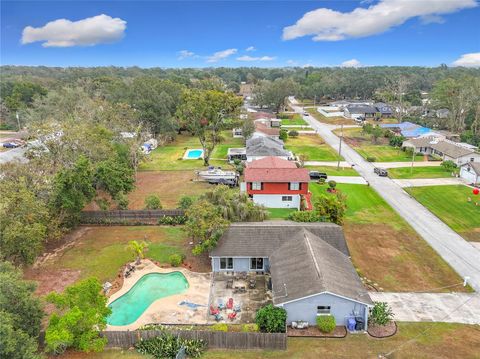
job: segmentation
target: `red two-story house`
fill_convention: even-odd
[[[244,189],[255,203],[263,205],[270,208],[293,208],[300,209],[303,196],[306,201],[306,209],[311,209],[310,198],[310,194],[308,189],[309,177],[308,169],[302,168],[297,168],[296,163],[273,156],[257,160],[247,163],[244,174],[245,182]]]

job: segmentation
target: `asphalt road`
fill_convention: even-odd
[[[341,150],[341,154],[347,162],[352,163],[357,171],[415,230],[423,239],[427,241],[448,264],[462,277],[469,277],[468,282],[476,291],[480,291],[480,252],[473,245],[466,241],[438,218],[404,191],[399,185],[387,177],[380,177],[373,173],[374,168],[373,164],[365,160],[355,151],[343,142]],[[328,144],[338,151],[340,139],[330,130],[330,126],[321,123],[310,116],[303,116],[304,120],[309,123]],[[291,105],[295,112],[302,113],[302,107]]]

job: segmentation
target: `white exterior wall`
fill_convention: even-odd
[[[253,199],[254,203],[258,204],[263,205],[268,208],[293,208],[300,209],[300,204],[301,202],[300,195],[292,195],[292,201],[282,201],[282,196],[286,195],[268,194],[254,194]]]
[[[220,257],[211,257],[212,271],[215,272],[262,272],[269,271],[269,260],[267,257],[263,257],[264,259],[264,268],[257,270],[250,269],[250,265],[251,257],[233,257],[233,269],[220,269]]]
[[[460,173],[460,177],[464,179],[469,183],[475,183],[473,184],[480,183],[480,176],[476,176],[478,175],[472,170],[468,171],[466,167],[465,166],[461,168]]]
[[[251,162],[255,160],[262,159],[271,156],[247,156],[247,162]],[[275,156],[275,157],[286,160],[289,160],[289,157],[287,156]]]

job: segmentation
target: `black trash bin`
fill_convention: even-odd
[[[356,324],[355,326],[355,330],[360,331],[361,331],[365,329],[365,323],[363,318],[361,317],[355,317]]]

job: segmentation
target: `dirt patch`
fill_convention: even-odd
[[[144,202],[146,197],[151,194],[159,195],[163,208],[176,208],[178,204],[178,200],[182,195],[197,196],[211,188],[209,184],[202,182],[194,182],[195,174],[193,170],[186,170],[184,171],[144,171],[138,172],[137,178],[136,187],[128,196],[129,202],[129,209],[144,209]],[[92,201],[84,210],[101,210],[96,203]],[[116,209],[115,204],[111,204],[111,209]]]
[[[368,327],[368,334],[373,337],[378,338],[385,338],[390,337],[396,334],[397,330],[396,322],[392,321],[391,322],[385,325],[376,325],[370,324]]]
[[[344,226],[345,235],[353,262],[363,280],[380,291],[421,291],[450,285],[462,281],[459,277],[447,263],[443,261],[431,247],[413,231],[403,229],[399,231],[387,224],[353,224],[349,223]],[[457,287],[457,291],[467,291],[462,287]]]
[[[80,278],[81,270],[60,269],[50,268],[47,270],[40,270],[37,268],[29,268],[24,271],[24,275],[25,279],[32,280],[36,281],[38,285],[36,291],[36,295],[42,296],[47,294],[53,291],[61,292],[68,286],[76,282]]]
[[[308,337],[331,338],[342,338],[346,337],[347,333],[345,326],[337,326],[332,333],[324,333],[319,330],[317,326],[310,326],[306,329],[295,329],[288,326],[287,333],[288,337]]]
[[[464,232],[460,233],[463,237],[469,241],[478,242],[480,242],[480,227],[476,228],[475,227],[472,231]]]

